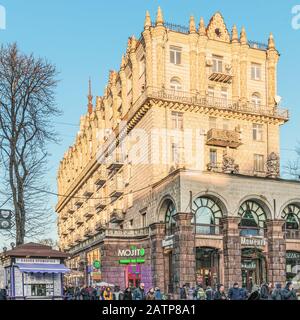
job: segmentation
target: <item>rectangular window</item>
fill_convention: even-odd
[[[251,79],[254,80],[261,80],[261,69],[262,69],[260,64],[254,63],[252,63],[251,66]]]
[[[263,139],[263,125],[261,124],[253,124],[253,140],[256,141],[262,141]]]
[[[221,97],[223,100],[227,100],[228,98],[228,92],[227,88],[222,88],[221,91]]]
[[[217,72],[219,73],[223,72],[223,57],[214,55],[212,58],[213,66],[212,65],[212,70],[213,72]]]
[[[175,65],[180,65],[181,63],[181,59],[182,49],[180,47],[176,47],[172,46],[170,48],[170,63],[177,64]]]
[[[146,218],[146,213],[143,213],[142,216],[142,226],[143,228],[146,227],[146,221],[147,223]]]
[[[218,119],[215,117],[209,117],[209,129],[216,129],[217,127],[216,120]]]
[[[172,129],[183,130],[183,113],[179,112],[172,112],[171,116],[172,118]]]
[[[214,95],[215,90],[214,92],[214,87],[210,86],[208,88],[208,96],[210,97],[214,97],[215,93]]]
[[[218,166],[217,165],[217,150],[213,149],[210,149],[210,164],[214,167]]]
[[[264,157],[263,155],[255,154],[254,155],[254,171],[259,172],[264,172]]]

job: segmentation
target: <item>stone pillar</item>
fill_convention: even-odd
[[[208,39],[203,18],[201,18],[199,28],[198,52],[198,72],[199,92],[201,97],[206,97],[207,85],[206,62],[206,50]]]
[[[145,53],[146,65],[146,86],[149,90],[149,86],[151,88],[153,85],[153,81],[152,76],[153,78],[152,71],[153,66],[152,61],[152,38],[150,30],[150,26],[143,32],[143,36],[145,41],[145,49],[146,55]]]
[[[125,72],[125,59],[123,56],[122,61],[122,62],[119,74],[120,75],[121,85],[121,89],[122,107],[122,116],[125,116],[128,110],[127,95],[127,80]]]
[[[130,51],[130,57],[132,68],[132,102],[134,103],[137,99],[139,95],[139,67],[136,55],[136,50],[137,42],[134,36],[131,38]]]
[[[224,243],[223,244],[224,250],[223,248],[224,258],[224,284],[227,289],[232,286],[234,282],[238,282],[240,286],[242,280],[241,273],[241,245],[240,238],[239,229],[238,225],[240,221],[240,217],[226,217],[222,219],[223,239]]]
[[[268,96],[268,105],[270,108],[274,108],[275,102],[275,98],[277,89],[276,80],[276,74],[277,64],[279,57],[278,51],[276,50],[273,35],[271,34],[269,38],[268,44],[267,57],[267,70]]]
[[[240,90],[241,102],[246,103],[248,99],[247,83],[248,73],[248,55],[249,47],[246,35],[245,29],[243,28],[241,32],[240,42],[241,44],[240,65]]]
[[[164,277],[165,279],[164,266],[164,256],[163,252],[164,250],[162,246],[162,241],[165,236],[165,223],[155,223],[150,225],[151,259],[152,270],[153,280],[153,287],[160,287],[162,292],[166,292],[167,288],[164,288],[165,284]]]
[[[232,83],[232,100],[237,101],[238,101],[239,97],[239,78],[240,80],[239,73],[239,59],[240,45],[237,31],[236,26],[234,26],[232,32],[232,76],[233,74]]]
[[[194,19],[195,18],[191,17],[190,22],[190,32],[189,36],[190,52],[190,90],[192,93],[196,93],[197,87],[197,51],[198,33],[197,35]]]
[[[195,241],[195,237],[194,228],[191,222],[193,217],[193,213],[178,213],[173,217],[176,221],[176,225],[174,237],[174,247],[173,251],[174,257],[174,285],[173,283],[174,290],[178,295],[179,289],[183,284],[189,283],[191,287],[195,286],[196,268]]]
[[[278,282],[283,285],[286,280],[286,245],[284,237],[283,226],[286,221],[279,219],[277,220],[268,220],[267,223],[268,252],[268,257],[267,261],[268,267],[268,281],[274,283]]]

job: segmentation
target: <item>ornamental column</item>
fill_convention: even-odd
[[[267,60],[267,75],[268,91],[267,96],[268,94],[268,107],[273,109],[275,104],[275,98],[277,89],[276,78],[276,73],[277,63],[279,58],[279,54],[275,47],[275,44],[274,39],[272,33],[271,33],[268,41]]]
[[[197,89],[197,49],[198,35],[196,30],[195,21],[193,16],[191,16],[190,19],[189,35],[190,53],[190,90],[192,93],[196,93]]]
[[[183,213],[179,212],[174,215],[174,218],[176,222],[176,225],[174,237],[174,247],[173,251],[174,257],[174,282],[173,286],[176,293],[179,294],[179,288],[183,286],[184,284],[189,283],[191,287],[195,286],[196,268],[195,241],[195,236],[194,227],[191,222],[193,217],[193,213]]]
[[[201,18],[199,26],[199,30],[198,51],[198,71],[199,79],[198,77],[199,87],[199,92],[201,97],[206,97],[207,85],[206,62],[206,50],[208,39],[206,32],[205,24],[203,18]]]
[[[152,70],[153,66],[152,61],[152,38],[150,29],[151,27],[151,20],[149,12],[147,10],[145,19],[144,30],[143,35],[145,43],[145,53],[146,73],[146,88],[152,87],[153,85],[153,78]]]
[[[238,32],[236,27],[234,24],[232,31],[232,40],[231,38],[232,45],[232,77],[233,75],[232,82],[232,100],[234,101],[238,101],[239,97],[239,56],[240,46],[238,36]]]
[[[224,266],[224,284],[227,289],[232,286],[234,282],[238,282],[241,286],[242,279],[241,274],[241,247],[239,226],[240,218],[238,217],[223,217],[222,220],[223,240]]]
[[[162,246],[162,241],[165,236],[165,223],[155,223],[150,225],[150,230],[151,252],[151,262],[153,282],[153,286],[161,288],[161,292],[166,292],[167,288],[164,288],[165,283],[164,262],[164,253],[163,255],[164,250]]]
[[[114,128],[118,124],[117,119],[118,121],[118,96],[116,86],[116,75],[117,75],[115,71],[110,71],[110,88],[112,95],[112,103],[113,119],[113,123],[112,127]]]
[[[246,35],[245,28],[243,27],[241,32],[240,39],[241,46],[240,63],[240,72],[241,98],[242,103],[246,103],[248,99],[247,83],[248,73],[248,53],[249,47]]]
[[[130,57],[132,68],[132,103],[134,103],[137,99],[139,95],[139,67],[136,55],[136,50],[137,42],[134,36],[132,36],[130,43]]]
[[[274,220],[268,220],[266,224],[267,224],[268,251],[268,281],[274,283],[278,282],[284,285],[286,280],[286,245],[283,228],[285,221],[281,219]]]
[[[127,113],[128,109],[127,96],[127,81],[125,71],[125,58],[123,54],[120,70],[119,72],[121,83],[121,90],[122,108],[122,116],[123,116]]]

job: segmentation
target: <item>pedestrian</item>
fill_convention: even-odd
[[[3,289],[0,289],[0,300],[7,300],[7,291],[4,287]]]
[[[183,285],[180,289],[180,299],[182,300],[186,300],[187,298],[187,294],[186,285]]]
[[[129,287],[127,287],[124,292],[123,299],[124,300],[132,300],[132,295],[131,288]]]
[[[206,299],[209,300],[214,300],[214,290],[209,286],[207,286],[205,293],[206,295]]]
[[[252,291],[249,296],[248,299],[249,300],[260,300],[260,287],[254,284],[252,287]]]
[[[140,286],[133,291],[133,300],[145,300],[145,294],[144,287],[144,283],[141,283]]]
[[[108,285],[103,293],[103,299],[106,300],[113,300],[113,294],[110,287]]]
[[[217,287],[217,290],[214,295],[214,300],[228,300],[228,298],[225,293],[225,288],[223,284],[219,284]]]
[[[91,294],[91,300],[97,300],[97,291],[96,287],[92,287]]]
[[[81,292],[80,287],[76,286],[75,291],[75,300],[80,300],[81,294]]]
[[[291,281],[288,281],[285,288],[282,290],[282,294],[283,298],[282,300],[298,300],[296,292],[293,287],[293,285]]]
[[[82,287],[81,291],[81,295],[83,300],[89,300],[89,298],[88,287]]]
[[[198,287],[196,298],[198,300],[206,300],[207,297],[202,285],[200,284]]]
[[[264,282],[261,287],[260,290],[260,300],[271,300],[271,296],[272,292],[271,293],[272,288],[272,284],[270,283]]]
[[[228,294],[228,298],[231,300],[244,300],[244,294],[240,287],[239,289],[239,285],[236,281],[236,283],[234,283],[233,287],[230,288]]]
[[[146,296],[146,300],[155,300],[155,292],[154,288],[150,288],[150,289],[147,294]]]
[[[280,283],[276,283],[275,286],[274,290],[273,291],[271,296],[272,298],[272,300],[283,300],[283,294],[282,290],[281,285]]]
[[[155,300],[162,300],[163,296],[162,298],[162,294],[159,287],[156,287],[155,290]]]
[[[123,300],[122,297],[123,294],[122,291],[121,291],[119,286],[115,286],[114,291],[114,295],[113,293],[114,299],[115,300]]]

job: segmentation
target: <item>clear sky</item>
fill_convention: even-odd
[[[296,156],[293,150],[300,139],[300,62],[300,30],[292,29],[292,8],[296,5],[300,5],[300,0],[269,1],[253,0],[249,1],[231,0],[168,0],[156,1],[128,0],[124,1],[78,0],[0,0],[0,4],[6,8],[6,30],[0,30],[0,43],[17,42],[23,51],[47,58],[56,65],[61,76],[57,94],[57,102],[64,115],[56,121],[56,127],[61,139],[61,145],[50,145],[49,173],[48,177],[52,190],[56,192],[56,173],[59,162],[68,146],[72,144],[77,131],[80,115],[86,112],[88,78],[91,76],[94,96],[103,94],[103,89],[107,81],[109,69],[118,69],[121,61],[121,55],[125,51],[128,37],[135,34],[138,38],[143,29],[145,10],[149,10],[153,20],[159,4],[162,9],[166,21],[187,26],[191,13],[195,16],[197,25],[202,15],[206,23],[217,10],[222,12],[229,31],[235,23],[239,30],[244,26],[249,40],[267,42],[269,32],[273,32],[277,47],[281,54],[278,70],[278,94],[283,97],[282,106],[290,109],[291,119],[281,130],[281,158],[283,163]],[[51,236],[56,238],[56,230],[53,226]],[[51,196],[51,203],[55,206],[56,198]]]

